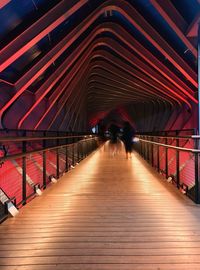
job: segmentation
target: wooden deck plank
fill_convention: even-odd
[[[53,269],[62,270],[178,270],[200,270],[200,209],[164,180],[135,153],[132,160],[126,160],[122,152],[113,157],[107,148],[102,148],[85,160],[78,166],[63,177],[57,184],[52,186],[44,192],[42,196],[37,198],[20,210],[20,214],[16,217],[8,220],[0,225],[0,269],[19,270],[49,270]]]
[[[94,249],[121,249],[119,250],[126,249],[157,249],[170,248],[174,247],[178,250],[184,248],[200,248],[200,243],[198,242],[178,242],[174,243],[167,241],[169,242],[144,242],[133,242],[129,243],[125,242],[119,242],[115,243],[111,242],[94,242],[96,243],[90,242],[76,242],[72,244],[71,242],[67,243],[68,242],[61,243],[57,242],[51,243],[51,245],[50,246],[45,243],[27,244],[29,245],[19,244],[6,244],[1,246],[0,249],[2,251],[14,251],[35,250],[45,250],[50,248],[55,250],[60,249]]]
[[[26,266],[20,266],[16,267],[10,266],[3,266],[2,270],[47,270],[51,269],[62,270],[110,270],[116,269],[115,270],[144,270],[189,270],[187,269],[194,270],[199,270],[199,264],[192,263],[187,265],[181,263],[176,265],[168,264],[150,264],[152,265],[146,264],[94,264],[90,264],[88,267],[88,264],[80,264],[76,263],[78,264],[56,264],[49,266],[51,265],[34,265],[34,264]]]
[[[176,249],[178,248],[169,247],[171,248],[156,248],[152,249],[146,248],[134,248],[130,249],[126,248],[120,249],[106,248],[102,249],[98,248],[88,248],[82,249],[74,248],[44,249],[43,252],[42,257],[63,256],[83,256],[87,257],[92,256],[167,256],[174,256],[179,255],[177,256],[190,255],[200,255],[200,248],[182,248]],[[20,250],[9,251],[9,255],[7,251],[0,251],[0,258],[10,258],[37,257],[41,257],[41,249],[30,249],[22,251]]]

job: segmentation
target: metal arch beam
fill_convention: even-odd
[[[62,98],[63,105],[59,105],[61,111],[62,107],[66,102],[66,100]],[[60,113],[58,111],[57,115]],[[44,120],[44,115],[43,118]],[[89,72],[89,74],[90,74],[90,73]],[[130,100],[129,99],[129,101],[130,101]],[[110,105],[109,104],[109,106],[110,106]],[[57,117],[58,117],[59,116],[57,116]],[[42,120],[42,119],[41,118],[41,120]]]
[[[101,109],[102,111],[107,110],[111,110],[115,109],[116,104],[120,105],[127,103],[138,103],[142,101],[148,101],[152,100],[151,97],[142,96],[138,96],[129,98],[128,97],[124,98],[120,97],[113,97],[113,95],[106,96],[106,103],[105,100],[103,98],[103,94],[97,94],[100,90],[107,91],[105,90],[109,91],[111,89],[106,87],[98,88],[94,87],[90,87],[90,95],[88,98],[88,105],[87,107],[89,111],[93,111],[92,110],[96,111],[97,109],[99,110]],[[98,100],[98,104],[93,102],[93,101],[95,97],[95,101]],[[110,103],[112,103],[112,108],[110,104]]]
[[[48,122],[47,120],[47,124],[45,128],[46,130],[50,129],[53,125],[56,118],[55,116],[59,116],[64,108],[64,106],[62,107],[60,106],[65,98],[68,102],[67,111],[66,109],[65,115],[70,113],[71,110],[75,111],[75,106],[74,108],[73,103],[75,98],[76,100],[77,96],[80,96],[80,81],[75,81],[71,83],[68,89],[69,90],[63,93],[63,94],[58,101],[55,102],[54,106],[56,109],[55,108],[52,116],[51,114],[51,119],[50,117]],[[40,125],[43,126],[43,122],[41,121],[36,122],[33,127],[35,129],[40,128]],[[46,115],[47,119],[48,117],[48,112]],[[64,115],[63,119],[64,121],[64,117],[65,117]],[[77,101],[76,105],[78,103]],[[50,111],[51,110],[47,111],[50,112]],[[46,118],[45,121],[46,123]],[[78,74],[77,75],[78,77]],[[41,120],[41,117],[40,118]]]
[[[17,92],[15,96],[16,97],[14,97],[10,100],[11,101],[7,103],[2,110],[3,110],[9,107],[16,98],[18,98],[18,97],[22,92],[26,90],[26,89],[31,82],[30,80],[28,83],[28,85],[27,84],[20,89],[21,90]],[[39,74],[38,75],[43,71],[43,70],[44,69],[40,70]],[[34,78],[33,76],[32,80]],[[53,58],[52,60],[54,60]],[[21,80],[20,81],[21,83]]]
[[[135,87],[131,89],[126,89],[119,85],[113,85],[105,83],[103,84],[97,81],[90,81],[88,88],[87,95],[88,93],[88,98],[95,97],[96,94],[98,98],[99,97],[111,97],[117,99],[121,99],[122,102],[128,98],[128,99],[131,103],[131,99],[135,99],[134,100],[140,97],[147,98],[154,98],[156,97],[152,95],[154,94],[151,94],[139,91],[139,89]],[[91,89],[95,89],[98,91],[97,93],[92,90],[92,92]],[[95,103],[95,98],[93,102]],[[100,92],[97,90],[101,90]]]
[[[43,92],[43,96],[42,96],[38,99],[37,100],[34,106],[38,106],[36,105],[41,101],[41,97],[42,98],[47,94],[47,90],[46,92]],[[75,60],[76,58],[77,60],[78,55],[73,56],[75,55],[70,56],[70,57]],[[50,88],[49,86],[48,91],[50,91],[51,87]],[[79,48],[79,52],[82,52],[80,50]],[[144,66],[143,62],[142,65]],[[98,45],[99,45],[99,44],[97,41]],[[102,42],[101,44],[103,44]],[[55,84],[55,81],[54,82]],[[40,93],[40,90],[39,91]],[[176,94],[177,96],[177,93]]]
[[[59,3],[42,17],[33,24],[14,39],[7,45],[2,49],[0,51],[0,72],[1,72],[15,61],[32,47],[49,33],[55,29],[59,25],[63,22],[79,9],[86,4],[90,0],[64,0]]]
[[[98,41],[98,46],[100,44]],[[145,66],[141,63],[143,67]],[[101,44],[105,44],[106,45],[105,43],[101,43]],[[126,59],[128,59],[127,57]],[[136,59],[135,61],[137,61]],[[176,93],[175,95],[177,95]],[[104,38],[104,40],[105,40],[105,39]],[[116,43],[116,45],[117,45],[117,44]],[[121,51],[121,48],[120,49]],[[131,57],[130,56],[130,58],[131,58]],[[166,87],[166,86],[165,85],[165,87]]]
[[[0,78],[0,83],[2,83],[8,85],[12,87],[14,87],[14,84],[8,81],[1,79]]]
[[[45,113],[42,117],[40,121],[41,122],[50,110],[55,103],[59,97],[71,82],[73,83],[74,78],[78,72],[82,67],[82,65],[86,63],[89,59],[90,54],[92,50],[88,51],[90,52],[87,52],[84,58],[80,58],[76,64],[59,85],[52,95],[49,99],[49,105]],[[69,58],[63,64],[64,69],[53,82],[53,85],[50,85],[42,94],[40,89],[39,91],[40,95],[41,96],[38,96],[37,100],[29,110],[23,117],[20,121],[17,128],[21,128],[22,125],[25,120],[28,116],[36,107],[48,93],[56,82],[61,78],[76,59],[72,56],[69,62]],[[85,72],[85,68],[83,66],[83,70],[80,72]],[[35,128],[36,129],[39,125],[41,123],[38,123]]]
[[[157,33],[153,27],[149,24],[145,20],[133,7],[123,0],[119,1],[120,0],[108,0],[94,11],[98,14],[94,14],[96,18],[104,12],[108,10],[115,10],[122,14],[127,20],[131,23],[161,52],[179,71],[196,87],[197,87],[197,77],[195,73],[179,55],[175,52],[161,36]],[[151,37],[153,36],[154,38]]]
[[[50,102],[48,107],[44,114],[42,115],[37,123],[34,127],[34,130],[36,130],[48,114],[58,99],[63,92],[64,94],[65,89],[67,89],[67,91],[65,93],[62,99],[62,101],[68,99],[72,93],[73,90],[80,81],[81,80],[71,80],[74,78],[80,79],[85,73],[87,66],[87,61],[89,61],[89,58],[86,58],[86,61],[82,62],[84,64],[83,67],[80,64],[81,60],[80,58],[76,65],[65,78],[63,82],[58,86],[58,90],[60,91],[54,91],[52,99],[52,102]],[[22,125],[23,122],[29,114],[26,114],[20,121],[18,125],[18,127]],[[56,111],[56,115],[61,111],[62,107],[63,106],[59,106],[59,109],[57,113]],[[69,86],[68,90],[67,88]],[[72,76],[73,73],[73,78]],[[77,67],[78,65],[78,69]]]
[[[88,92],[88,99],[90,96],[90,88],[93,87],[97,89],[101,89],[102,87],[102,91],[99,93],[99,97],[102,94],[106,97],[110,96],[124,98],[129,97],[127,98],[148,97],[146,98],[151,97],[153,100],[156,96],[156,94],[151,92],[141,91],[142,90],[146,90],[141,87],[131,86],[124,88],[122,84],[117,82],[117,80],[115,80],[115,84],[107,78],[103,79],[106,81],[103,83],[102,84],[100,77],[102,78],[102,76],[97,76],[99,75],[95,74],[91,77],[95,78],[92,81],[90,77],[90,81],[88,84],[88,89],[87,94]],[[109,94],[107,91],[109,88]],[[106,91],[105,89],[106,87]]]
[[[64,94],[60,103],[59,102],[59,107],[57,111],[53,117],[47,128],[48,129],[50,129],[53,124],[56,120],[61,112],[67,101],[67,100],[71,98],[73,100],[70,102],[68,102],[69,104],[69,108],[67,112],[68,113],[72,107],[77,113],[76,107],[77,108],[78,106],[79,110],[80,102],[81,98],[85,96],[84,90],[85,89],[80,86],[83,84],[83,80],[85,75],[85,72],[81,72],[81,71],[77,74],[76,75],[78,79],[79,77],[79,80],[74,81],[70,87],[71,88],[70,95],[66,95],[66,93]],[[77,89],[77,91],[75,91],[75,95],[73,95],[74,88],[75,89]],[[33,128],[37,130],[38,124]],[[40,120],[40,124],[41,123],[42,117]],[[69,127],[71,124],[72,123],[69,123]],[[75,101],[75,105],[74,103]]]
[[[116,71],[115,73],[114,73],[112,69],[112,74],[115,74],[119,79],[119,77],[123,78],[123,80],[125,80],[130,83],[134,85],[134,87],[137,87],[143,91],[145,89],[146,92],[153,93],[153,94],[163,98],[167,100],[172,99],[170,100],[175,100],[173,99],[175,98],[168,94],[167,95],[163,94],[163,92],[160,92],[160,89],[163,87],[156,87],[152,85],[150,80],[147,82],[140,81],[139,79],[134,78],[134,82],[127,78],[128,75],[130,78],[130,73],[131,74],[141,79],[142,79],[141,74],[139,76],[136,74],[135,73],[133,68],[132,71],[129,72],[129,74],[123,73],[123,77],[121,76],[121,72],[117,75]],[[103,69],[105,69],[100,66],[94,66],[94,70],[91,73],[91,77],[94,73],[94,75],[100,74],[96,71],[97,68],[101,70]],[[136,69],[135,71],[137,72]],[[162,90],[164,91],[164,89]]]
[[[129,34],[124,32],[123,28],[120,26],[113,25],[111,26],[113,30],[109,31],[114,34],[117,38],[123,37],[123,42],[127,45],[139,55],[148,63],[171,82],[177,87],[184,93],[185,92],[193,93],[193,91],[181,80],[172,72],[161,62],[143,46],[135,39]],[[131,45],[135,43],[135,46]]]
[[[1,0],[0,5],[0,9],[1,9],[8,4],[11,0]]]
[[[49,125],[48,124],[48,129],[50,129],[56,119],[58,119],[61,112],[64,107],[66,106],[68,107],[68,111],[67,113],[71,110],[72,110],[77,113],[79,112],[82,101],[82,99],[85,95],[85,94],[82,87],[81,89],[81,79],[77,84],[74,92],[74,88],[72,89],[71,94],[70,96],[66,98],[64,95],[63,98],[59,104],[59,107],[57,111],[53,117]],[[70,126],[71,126],[75,123],[71,124],[72,118],[71,118],[69,123],[67,124]],[[83,79],[84,75],[84,73],[82,77]],[[66,102],[63,101],[66,100]],[[74,94],[72,93],[75,92]]]
[[[77,98],[78,98],[78,103],[76,98],[75,100],[75,98],[74,97],[73,104],[76,112],[76,116],[74,120],[73,118],[73,124],[72,122],[72,118],[70,119],[69,126],[72,126],[72,130],[74,130],[74,126],[75,127],[78,116],[81,112],[81,109],[84,103],[84,99],[82,97],[84,96],[85,99],[85,92],[83,96],[79,94],[78,94]],[[59,115],[58,116],[59,118]]]
[[[107,31],[113,34],[120,39],[127,45],[136,52],[147,62],[156,69],[182,91],[186,93],[192,93],[191,89],[185,84],[176,76],[159,61],[150,53],[139,43],[119,26],[112,24],[103,24],[96,28],[89,36],[94,36],[93,38],[99,34]],[[15,86],[17,91],[23,91],[23,89],[28,87],[34,80],[58,58],[65,49],[73,43],[69,41],[75,36],[74,30],[70,36],[71,39],[65,38],[58,44],[43,58],[31,69],[26,73],[16,82]],[[127,42],[127,38],[131,42]],[[132,43],[137,45],[134,47]],[[43,68],[41,72],[40,68]],[[49,59],[47,60],[44,59]]]
[[[33,70],[31,70],[24,76],[17,82],[16,86],[16,90],[18,90],[17,96],[24,91],[25,91],[28,86],[34,81],[35,77],[34,73],[36,73],[37,77],[44,71],[44,68],[46,68],[58,57],[59,57],[66,47],[67,48],[71,43],[66,45],[66,40],[65,38],[60,46],[55,46],[58,47],[51,50],[60,53],[55,56],[53,56],[52,52],[48,53],[46,57],[49,59],[48,63],[43,61],[39,61],[41,62],[38,68],[42,67],[43,69],[38,71],[37,73],[36,66],[34,66]],[[140,54],[141,57],[143,51],[145,54],[143,54],[143,58],[163,75],[168,79],[177,87],[186,94],[192,91],[175,76],[173,76],[172,72],[169,72],[169,70],[165,68],[165,66],[161,63],[154,57],[149,54],[145,57],[146,52],[147,54],[147,50],[138,43],[136,43],[137,47],[141,49],[135,49],[136,52]],[[136,41],[129,36],[128,35],[129,38],[132,42],[127,42],[126,41],[126,36],[125,38],[126,33],[122,31],[123,30],[119,28],[119,35],[116,28],[113,32],[114,25],[111,25],[111,28],[106,28],[106,25],[102,25],[102,28],[98,28],[92,32],[96,37],[99,33],[103,33],[103,31],[109,31],[119,37],[123,37],[122,41],[131,48],[134,49],[134,46],[131,46],[131,43]],[[62,48],[62,44],[65,44],[65,47]],[[152,59],[149,62],[148,58]],[[173,77],[173,80],[170,79]],[[91,33],[90,38],[92,35]]]
[[[50,106],[48,109],[50,109],[51,105]],[[97,56],[98,58],[98,55]]]
[[[50,127],[58,116],[63,107],[66,103],[68,99],[72,93],[76,85],[81,83],[82,85],[84,82],[86,69],[88,68],[87,63],[88,61],[89,63],[89,58],[85,61],[87,62],[83,61],[81,62],[85,65],[84,66],[81,71],[80,69],[77,74],[77,72],[76,71],[77,81],[73,81],[71,85],[69,87],[68,92],[66,92],[62,98],[62,99],[59,105],[59,108],[52,120],[51,124],[47,127],[50,128]],[[53,97],[54,102],[50,104],[49,108],[46,111],[40,119],[36,126],[35,125],[34,129],[37,129],[42,122],[53,107],[57,99],[59,98],[60,94],[58,91],[57,96],[54,95],[54,99]],[[83,79],[82,80],[80,79],[83,75]],[[65,90],[65,86],[62,91],[63,92],[64,88]],[[70,95],[69,93],[70,91]]]
[[[51,105],[50,107],[47,109],[50,109]],[[43,118],[44,120],[44,116],[43,114]],[[60,106],[60,108],[61,108],[61,107]],[[41,120],[42,120],[42,119],[41,118]]]
[[[40,118],[40,120],[35,127],[35,129],[38,128],[41,123],[52,108],[53,106],[53,104],[50,104],[49,108],[47,110],[44,115]],[[59,109],[60,108],[58,112],[56,113],[57,117],[59,113],[66,102],[66,101],[68,98],[67,92],[66,91],[65,97],[63,97],[61,102],[63,103],[59,105]],[[70,86],[70,87],[73,91],[74,87],[74,85]],[[80,77],[79,73],[78,76],[79,77]],[[90,75],[90,72],[89,73]],[[56,101],[56,98],[55,99]]]
[[[136,40],[129,34],[120,26],[112,23],[104,23],[95,29],[94,29],[90,35],[94,37],[101,33],[105,32],[109,32],[116,36],[117,38],[121,40],[138,54],[148,63],[170,81],[184,93],[186,94],[188,93],[193,94],[193,91],[175,75],[161,62],[152,54]],[[16,91],[22,92],[45,70],[57,59],[66,48],[72,44],[71,40],[74,40],[76,36],[78,38],[83,31],[84,28],[82,27],[80,32],[77,33],[75,29],[49,52],[31,69],[27,72],[15,83]],[[131,45],[135,43],[135,46]]]
[[[49,107],[47,110],[47,112],[51,109],[52,105],[51,103]],[[84,64],[85,60],[84,58],[83,62]],[[45,114],[44,116],[43,114],[43,120],[44,118]],[[90,56],[90,51],[89,54]],[[87,59],[87,58],[86,57],[86,59]],[[55,101],[55,98],[54,99]]]
[[[62,126],[63,128],[65,121],[66,123],[66,118],[69,114],[69,106],[71,103],[71,107],[74,101],[75,102],[77,103],[74,104],[78,106],[78,110],[76,110],[76,118],[73,124],[72,129],[73,131],[75,126],[76,126],[76,122],[78,121],[78,117],[80,113],[81,113],[81,117],[79,118],[80,120],[83,116],[81,112],[81,110],[82,112],[82,107],[84,107],[85,103],[85,93],[83,92],[84,97],[82,98],[82,94],[81,96],[79,93],[79,101],[80,102],[76,102],[75,98],[74,98],[73,102],[70,102],[70,100],[65,103],[63,107],[67,108],[67,110],[64,117],[63,118],[63,119],[59,126],[59,130],[62,130]],[[79,90],[80,88],[81,90],[81,87],[77,86]],[[69,122],[68,126],[69,126],[72,124]],[[63,129],[66,130],[66,129],[67,128]],[[81,97],[82,99],[81,101]],[[59,118],[59,115],[58,116]]]
[[[64,105],[65,103],[66,105],[66,101],[63,97],[62,99],[62,103],[64,103],[59,105],[60,109],[57,114],[57,118],[59,113],[59,112],[62,108]],[[89,70],[89,75],[91,73]],[[78,75],[78,77],[79,77],[79,76]],[[130,100],[129,99],[129,101],[130,101]]]
[[[151,25],[147,23],[141,15],[134,9],[129,9],[132,7],[129,7],[127,3],[125,8],[123,5],[119,5],[116,9],[118,11],[128,19],[145,37],[163,54],[190,82],[196,87],[197,87],[197,77],[195,73],[184,61],[168,44],[155,30]]]
[[[120,87],[121,85],[121,89],[124,89],[123,93],[127,91],[128,92],[132,92],[133,95],[132,89],[137,89],[136,93],[137,92],[141,92],[143,94],[145,93],[148,97],[149,95],[151,96],[153,95],[154,97],[163,98],[167,100],[166,96],[165,96],[160,93],[155,92],[155,89],[151,88],[147,88],[145,84],[136,85],[135,83],[128,81],[125,74],[123,74],[124,76],[120,78],[124,78],[123,79],[123,83],[122,84],[122,79],[120,80],[121,79],[116,75],[118,74],[113,74],[112,72],[108,73],[108,71],[106,74],[104,70],[103,72],[100,66],[98,69],[93,67],[93,69],[94,70],[90,71],[90,75],[88,79],[88,87],[92,82],[99,85],[105,85],[113,87]],[[101,80],[101,79],[103,77],[104,79],[103,84]],[[124,82],[127,82],[126,87]],[[134,90],[134,94],[135,96],[135,92]],[[112,68],[112,66],[109,67]]]
[[[130,62],[130,59],[132,59],[132,64],[135,65],[137,64],[137,68],[141,69],[141,70],[157,82],[171,92],[174,96],[178,97],[183,100],[183,97],[177,92],[172,89],[173,87],[165,79],[153,70],[147,65],[146,65],[140,60],[128,51],[112,40],[111,49],[123,58],[129,62]],[[107,38],[104,38],[104,43],[106,39]],[[122,54],[122,51],[126,52]],[[189,101],[185,102],[188,103],[188,102]],[[105,44],[106,45],[107,41]],[[189,103],[188,105],[190,106]]]
[[[88,110],[91,110],[91,108],[94,108],[94,110],[97,110],[97,108],[101,108],[101,110],[105,110],[107,108],[106,105],[107,103],[110,110],[115,108],[115,104],[123,104],[128,102],[129,104],[130,102],[133,103],[140,102],[141,100],[145,101],[146,100],[151,100],[151,97],[148,97],[144,95],[137,95],[134,97],[130,95],[130,96],[127,95],[126,97],[118,95],[114,96],[113,93],[108,95],[106,95],[106,102],[105,99],[105,94],[99,92],[101,91],[105,92],[106,91],[110,91],[111,87],[105,87],[105,86],[100,88],[91,86],[89,89],[90,93],[91,92],[87,100],[88,100],[88,104],[87,106]],[[95,98],[95,101],[98,100],[98,104],[93,102]],[[112,104],[112,108],[111,106],[110,104]],[[119,87],[118,90],[120,90]]]
[[[121,85],[116,83],[117,84],[113,84],[106,82],[102,84],[98,76],[97,79],[95,75],[95,79],[98,81],[92,80],[88,83],[87,91],[87,95],[91,100],[91,96],[93,97],[97,94],[93,92],[95,91],[91,91],[91,89],[101,90],[98,94],[99,98],[101,96],[107,97],[109,96],[114,98],[118,98],[118,97],[127,99],[125,97],[137,99],[137,97],[147,97],[147,98],[151,97],[156,98],[156,95],[153,95],[153,93],[147,93],[141,90],[134,86],[134,87],[125,88]],[[107,77],[107,81],[109,80]],[[94,99],[94,103],[96,103],[95,101]],[[109,93],[108,91],[109,89]]]
[[[178,21],[177,17],[171,17],[171,12],[170,12],[173,6],[169,1],[166,1],[150,0],[151,3],[154,7],[160,14],[174,31],[181,40],[185,45],[191,52],[195,57],[197,60],[197,50],[186,37],[183,31],[184,27],[183,26],[181,30],[179,25],[178,27]]]
[[[187,37],[198,37],[198,27],[200,20],[200,11],[199,11],[192,22],[189,26],[186,32]]]
[[[172,2],[173,1],[161,1],[163,0],[159,1],[159,5],[163,8],[161,9],[168,11],[170,13],[170,17],[169,20],[173,20],[174,23],[174,20],[176,24],[179,29],[184,33],[188,27],[188,24],[175,7]]]
[[[117,95],[117,91],[118,92],[123,90],[123,88],[116,88],[115,86],[113,90],[112,87],[108,86],[105,85],[100,87],[101,86],[90,84],[89,88],[88,89],[88,98],[87,96],[88,103],[87,105],[89,109],[92,104],[96,109],[100,104],[102,108],[103,107],[105,103],[105,99],[106,101],[109,99],[114,101],[116,100],[120,100],[122,104],[126,101],[129,101],[129,103],[134,101],[134,102],[138,101],[142,99],[143,101],[148,100],[152,100],[156,98],[157,97],[150,94],[138,93],[138,89],[136,88],[132,88],[132,94],[127,94],[126,96],[121,94],[119,95]],[[113,92],[112,92],[108,94],[104,94],[107,92],[112,90],[113,91],[115,90],[116,92],[115,96]],[[112,102],[110,105],[110,108],[114,107],[113,106]],[[97,102],[96,102],[98,99],[98,105]]]
[[[83,99],[84,93],[82,93],[82,88],[80,86],[80,81],[76,88],[77,90],[76,92],[75,90],[75,95],[71,95],[69,101],[68,106],[68,110],[66,114],[68,114],[69,110],[73,110],[73,117],[70,118],[68,124],[68,126],[71,126],[73,131],[76,119],[74,119],[74,111],[76,114],[76,118],[80,111],[81,106],[83,102],[82,97]],[[51,129],[52,126],[55,121],[60,118],[59,116],[66,105],[66,103],[61,110],[57,110],[59,111],[53,118],[48,126],[48,129]],[[63,121],[65,116],[64,115],[63,119],[60,124],[62,124]],[[70,108],[69,107],[70,104]],[[73,124],[72,122],[73,120]]]
[[[139,71],[135,69],[131,68],[131,69],[124,63],[118,59],[114,59],[113,57],[112,62],[110,58],[109,61],[112,66],[112,74],[114,69],[115,71],[118,67],[125,72],[126,76],[126,77],[129,75],[131,80],[131,76],[138,78],[133,80],[144,87],[146,86],[147,90],[147,91],[154,88],[154,92],[157,91],[162,95],[167,96],[172,100],[174,100],[177,102],[181,102],[176,99],[174,99],[174,97],[167,93],[164,94],[165,90],[163,87],[158,84],[154,82],[153,81],[152,79],[145,76]],[[103,69],[102,66],[95,63],[94,69],[95,67]],[[105,65],[104,62],[103,65]],[[162,92],[159,91],[163,90],[162,91]],[[116,62],[113,61],[115,60]],[[116,65],[116,69],[115,68]],[[120,76],[119,74],[118,76]],[[107,58],[108,60],[108,57]]]
[[[96,116],[96,114],[97,114],[99,113],[94,113],[91,115]],[[172,103],[171,105],[173,108],[175,104],[173,105]],[[94,108],[96,111],[96,106]],[[89,118],[91,119],[92,116]],[[149,101],[152,102],[152,101],[153,100]],[[104,108],[99,108],[102,109]],[[91,111],[90,114],[92,113]],[[104,109],[106,109],[105,107]],[[170,103],[169,102],[169,104],[170,104]],[[96,118],[97,117],[95,117],[95,118]],[[101,118],[101,117],[100,116],[100,118]]]

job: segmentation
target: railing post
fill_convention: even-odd
[[[85,135],[84,144],[84,152],[85,150],[84,156],[86,159],[87,155],[87,139]]]
[[[88,153],[88,149],[87,136],[85,139],[85,157],[87,157]]]
[[[22,159],[22,199],[23,203],[21,204],[25,205],[26,203],[26,157],[25,155]],[[26,141],[23,141],[22,144],[22,152],[25,153],[26,153]],[[25,130],[23,135],[24,137],[26,136],[26,132]]]
[[[147,161],[149,164],[149,146],[150,146],[148,142],[147,144]],[[147,135],[147,140],[149,140],[149,137]]]
[[[68,145],[67,147],[68,143],[68,138],[66,138],[65,141],[66,146],[65,149],[65,167],[66,173],[69,169],[68,162]],[[68,136],[68,134],[65,135]]]
[[[140,139],[139,144],[139,149],[138,147],[139,151],[139,153],[142,157],[142,141]],[[141,134],[139,138],[142,139],[142,138]]]
[[[198,205],[200,202],[200,190],[199,175],[199,154],[197,153],[195,153],[195,201]]]
[[[199,180],[200,182],[199,175],[200,177],[199,172],[199,155],[198,153],[194,153],[195,157],[195,202],[198,204],[200,204],[200,185]],[[199,147],[198,148],[199,144],[199,139],[195,139],[195,149],[198,149]]]
[[[59,147],[58,149],[59,143],[59,139],[57,139],[56,142],[56,147],[57,145],[56,152],[56,173],[57,179],[58,179],[60,175],[59,170]],[[59,136],[58,132],[57,135],[58,136]]]
[[[74,167],[75,163],[75,147],[74,142],[75,144],[74,131],[72,134],[73,138],[72,139],[72,164]]]
[[[159,145],[157,145],[157,171],[160,172],[160,165],[159,152]],[[157,141],[159,142],[159,137]]]
[[[83,158],[83,138],[81,136],[80,145],[80,157],[82,161]]]
[[[176,150],[176,180],[177,188],[179,188],[180,184],[180,173],[179,171],[180,163],[179,156],[180,158],[179,152],[180,151]],[[180,139],[176,138],[176,146],[179,147],[179,140]],[[178,135],[177,131],[176,133],[176,137]]]
[[[77,142],[77,162],[81,161],[78,159],[80,159],[80,155],[79,151],[80,153],[79,148],[79,139]]]
[[[168,149],[166,146],[165,151],[165,168],[166,178],[168,178]],[[165,139],[165,143],[167,146],[168,142],[168,140],[166,137]]]
[[[89,138],[88,142],[89,148],[88,154],[92,153],[91,152],[91,140]]]
[[[142,156],[144,159],[144,144],[146,143],[142,142]],[[143,138],[144,139],[145,139],[144,135]]]
[[[84,136],[82,145],[83,149],[83,160],[86,156],[86,145],[85,136]]]
[[[43,187],[45,190],[46,186],[46,151],[43,151]],[[43,143],[43,149],[47,148],[46,147],[46,141],[44,138]],[[46,134],[46,133],[45,130],[43,135],[45,138]]]
[[[141,145],[141,155],[144,159],[144,142],[142,140]],[[142,136],[142,139],[144,139],[144,136]]]
[[[151,144],[151,154],[152,164],[152,168],[154,165],[154,146],[155,145]],[[153,137],[151,137],[151,141],[153,141]]]

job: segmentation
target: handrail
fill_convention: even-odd
[[[46,140],[60,139],[81,138],[94,137],[97,135],[95,134],[89,134],[85,135],[77,135],[59,136],[50,136],[30,137],[14,137],[16,136],[8,137],[0,137],[0,142],[4,142],[8,141],[10,142],[15,141],[13,142],[28,141]],[[184,139],[182,138],[189,139],[200,139],[200,135],[184,136],[158,136],[144,135],[140,135],[143,136],[149,137],[154,138],[152,137],[160,138],[177,139]],[[139,136],[138,138],[140,138]]]
[[[164,147],[174,149],[180,151],[190,152],[195,153],[200,153],[200,150],[196,149],[186,148],[174,146],[160,143],[155,142],[146,140],[139,138],[138,138],[139,140],[145,142],[155,145],[163,146]]]
[[[15,203],[17,207],[20,207],[26,203],[37,194],[42,195],[38,193],[38,190],[45,190],[51,181],[51,177],[58,179],[65,173],[76,166],[82,160],[86,157],[99,146],[97,134],[79,134],[74,135],[64,134],[66,136],[57,136],[19,137],[7,137],[0,139],[1,155],[0,160],[1,180],[5,182],[4,191],[8,191],[10,188],[10,184],[13,185],[11,193],[9,193],[12,198],[13,195],[16,199]],[[28,141],[33,143],[32,147],[29,146]],[[11,166],[13,170],[6,170]],[[9,153],[8,151],[11,145],[11,150]],[[18,145],[14,144],[19,141]],[[20,149],[18,146],[20,143]],[[15,173],[13,178],[13,172]],[[16,146],[18,150],[16,151]],[[37,143],[33,142],[37,141]]]
[[[196,135],[184,136],[167,136],[153,135],[141,135],[146,137],[151,137],[162,138],[177,139],[183,139],[183,138],[187,139],[191,138],[189,139],[200,139],[200,135]],[[139,137],[140,135],[140,134],[139,133],[138,135]]]
[[[157,133],[157,135],[161,134],[174,133],[178,135],[179,133],[184,132],[189,132],[189,131],[194,134],[197,134],[197,132],[196,128],[192,128],[194,129],[188,129],[176,130],[172,130],[158,131],[144,132],[140,132],[141,135],[148,135],[155,134],[151,136],[156,136]]]
[[[61,139],[79,138],[85,138],[89,136],[90,138],[96,135],[87,134],[89,135],[76,135],[60,136],[51,136],[45,137],[47,136],[37,137],[0,137],[0,142],[4,142],[8,141],[10,142],[15,141],[13,142],[19,141],[17,142],[24,141],[31,141],[44,140]]]
[[[192,135],[191,137],[194,139],[200,139],[200,135]]]
[[[198,135],[175,137],[164,136],[160,136],[136,135],[140,142],[140,144],[135,144],[135,150],[149,163],[160,173],[169,181],[175,184],[178,189],[183,193],[190,197],[195,203],[200,204],[200,185],[199,181],[200,177],[200,153],[199,142],[200,136]],[[185,143],[181,145],[180,138],[188,138],[182,141]],[[188,142],[191,143],[187,146],[191,148],[186,148]],[[169,141],[169,138],[174,139]]]
[[[76,143],[80,142],[78,141],[79,142],[75,142],[67,144],[63,144],[59,146],[50,147],[46,148],[38,149],[33,151],[29,151],[24,153],[17,154],[5,156],[1,158],[0,157],[0,162],[5,162],[3,161],[15,159],[28,156],[32,154],[40,153],[41,152],[45,152],[50,150],[61,149],[59,148],[69,147]],[[88,138],[83,141],[86,141],[91,140],[91,138],[99,138],[97,137],[92,137]]]
[[[38,133],[42,132],[42,133],[46,132],[51,133],[76,133],[74,132],[78,133],[81,133],[81,131],[76,131],[64,130],[66,131],[62,130],[64,131],[52,130],[44,130],[40,129],[42,130],[26,129],[14,129],[2,128],[1,127],[0,132],[8,132],[6,133],[13,132],[29,132]]]

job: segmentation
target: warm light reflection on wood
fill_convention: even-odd
[[[108,141],[103,147],[89,157],[60,179],[57,184],[51,186],[48,190],[44,191],[42,196],[35,199],[22,209],[17,217],[9,220],[2,224],[0,228],[0,267],[8,266],[4,269],[25,269],[24,265],[33,270],[54,269],[55,265],[60,270],[71,269],[84,270],[88,269],[95,270],[134,269],[147,270],[152,269],[175,270],[186,269],[197,270],[200,264],[199,254],[200,250],[199,245],[199,228],[200,220],[199,209],[191,202],[165,181],[134,152],[132,159],[126,159],[121,142],[117,153],[112,155],[113,149]]]

